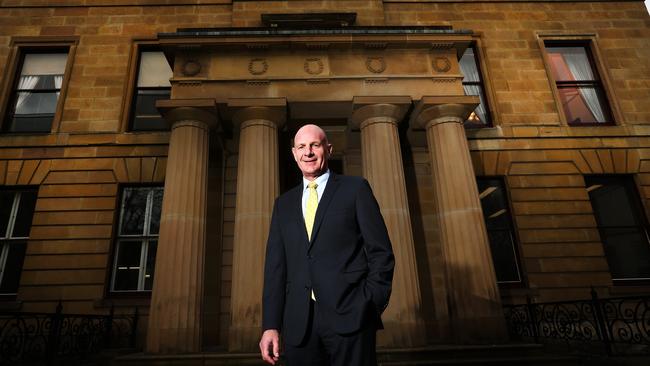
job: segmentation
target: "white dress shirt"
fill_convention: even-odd
[[[317,198],[319,203],[323,194],[327,183],[330,176],[329,168],[325,173],[318,177],[314,180],[317,185],[316,190],[318,194]],[[309,190],[308,185],[310,182],[309,180],[303,177],[303,182],[302,205],[302,209],[303,219],[305,214],[306,209],[306,205],[309,194]]]

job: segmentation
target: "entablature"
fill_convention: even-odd
[[[321,118],[347,118],[352,109],[352,102],[355,97],[372,96],[407,96],[416,101],[427,95],[464,95],[458,59],[472,41],[472,32],[468,30],[454,30],[447,26],[427,27],[416,26],[412,27],[352,27],[325,29],[224,28],[210,29],[180,29],[174,33],[162,33],[158,35],[159,42],[174,69],[172,83],[172,99],[214,98],[221,110],[232,98],[286,98],[292,118],[306,119]]]

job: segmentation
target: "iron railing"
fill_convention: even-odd
[[[139,317],[137,307],[132,315],[115,315],[112,307],[108,315],[94,315],[66,314],[62,313],[62,307],[60,303],[56,309],[55,313],[38,313],[16,312],[0,314],[0,366],[11,365],[55,365],[65,363],[65,360],[87,358],[106,348],[135,348],[137,327]]]
[[[588,348],[601,347],[607,355],[630,353],[650,353],[650,296],[640,296],[613,298],[600,298],[592,288],[591,299],[586,300],[540,303],[532,303],[529,297],[525,305],[504,305],[505,315],[511,337],[515,339],[546,343],[562,343],[572,348]]]

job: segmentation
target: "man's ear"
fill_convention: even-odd
[[[331,157],[333,150],[333,145],[331,144],[327,144],[327,149],[328,147],[327,152],[328,150],[327,158]]]
[[[292,147],[291,149],[292,155],[294,159],[298,164],[299,161],[299,156],[297,156],[297,153],[295,147]]]

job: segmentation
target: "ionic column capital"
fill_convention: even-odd
[[[411,118],[411,127],[418,129],[427,129],[435,125],[442,123],[457,123],[462,124],[475,109],[480,102],[479,96],[437,96],[435,97],[423,97],[417,104]]]
[[[263,125],[268,127],[279,128],[283,126],[286,120],[286,111],[287,103],[285,98],[242,98],[234,99],[228,100],[228,108],[232,115],[232,120],[233,124],[241,129],[256,125]]]
[[[156,107],[161,113],[165,120],[169,125],[172,130],[180,125],[187,125],[188,123],[195,127],[210,129],[217,129],[219,126],[219,121],[215,99],[171,99],[167,100],[157,100]]]
[[[394,97],[354,97],[353,102],[353,112],[348,121],[351,128],[355,130],[362,129],[369,125],[376,123],[387,123],[398,124],[404,117],[411,105],[411,98],[407,96],[398,96]]]

